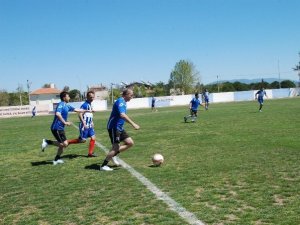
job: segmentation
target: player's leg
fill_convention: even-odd
[[[88,151],[88,157],[96,157],[95,153],[94,155],[94,150],[95,146],[96,136],[94,135],[92,135],[90,139],[90,141]]]
[[[116,155],[119,154],[120,142],[120,132],[116,132],[118,131],[115,129],[108,129],[109,136],[112,144],[112,147],[110,151],[106,156],[106,157],[103,162],[101,166],[100,165],[100,170],[105,171],[111,171],[114,169],[112,169],[108,166],[107,165],[112,158]]]
[[[184,117],[184,122],[187,122],[189,118],[191,118],[193,115],[193,111],[194,110],[190,109],[190,114]]]
[[[53,145],[58,147],[60,146],[60,142],[58,141],[57,140],[60,140],[60,136],[59,135],[58,130],[51,130],[52,133],[54,137],[55,137],[56,141],[51,140],[47,139],[42,139],[41,149],[44,153],[44,151],[48,145]]]
[[[57,131],[56,134],[57,140],[59,143],[59,145],[56,156],[55,157],[53,163],[53,165],[61,164],[65,162],[61,159],[61,156],[63,152],[64,148],[66,148],[68,145],[68,141],[67,139],[64,131]]]

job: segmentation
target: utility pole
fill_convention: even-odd
[[[219,92],[219,76],[217,74],[217,82],[218,94]]]
[[[297,87],[298,85],[298,96],[300,93],[300,59],[298,65],[295,66],[295,68],[293,68],[293,70],[298,72],[298,76],[299,78],[298,83]],[[300,57],[300,52],[298,53],[299,55],[299,59]]]
[[[111,83],[111,101],[113,106],[114,101],[113,94],[113,85],[116,85],[113,83]]]
[[[278,80],[279,84],[279,89],[281,89],[281,83],[280,74],[280,70],[279,59],[278,62],[278,74],[279,82]]]
[[[29,80],[27,80],[27,84],[28,98],[28,103],[30,106],[30,89],[32,82],[29,82]]]

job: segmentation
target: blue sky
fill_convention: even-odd
[[[84,91],[87,85],[104,84],[139,81],[162,82],[167,83],[171,72],[177,62],[182,59],[192,61],[200,73],[200,81],[205,84],[216,81],[218,75],[220,80],[263,78],[278,78],[279,70],[281,79],[298,80],[298,76],[292,69],[299,61],[300,41],[299,16],[300,0],[295,0],[0,0],[0,90],[15,91],[20,84],[26,90],[26,80],[31,81],[31,90],[37,89],[48,83],[54,83],[60,90],[65,86]]]

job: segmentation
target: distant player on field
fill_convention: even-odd
[[[259,105],[259,112],[262,112],[262,109],[264,101],[264,97],[265,95],[268,99],[268,97],[264,88],[261,88],[260,90],[256,92],[255,97],[256,100],[257,98]]]
[[[36,108],[36,106],[34,106],[32,110],[32,117],[31,118],[35,117],[36,115],[36,111],[37,113]]]
[[[195,93],[195,97],[190,101],[189,107],[190,111],[190,115],[185,116],[184,118],[184,122],[187,122],[188,119],[191,118],[191,121],[194,122],[197,117],[197,113],[199,105],[205,106],[206,105],[202,104],[200,99],[199,98],[199,94],[197,93]]]
[[[207,89],[206,88],[202,94],[204,99],[205,105],[205,109],[208,110],[209,102],[209,93]]]
[[[63,152],[64,148],[65,148],[70,144],[80,143],[78,139],[67,140],[64,129],[65,125],[70,126],[71,122],[67,121],[69,112],[91,112],[91,110],[89,110],[77,109],[72,106],[67,104],[69,102],[70,98],[69,93],[64,91],[60,93],[60,94],[61,103],[60,101],[55,111],[54,118],[51,127],[51,131],[56,140],[56,141],[49,140],[45,139],[42,140],[42,152],[49,145],[53,145],[58,147],[57,154],[53,162],[53,165],[64,163],[65,162],[61,159],[61,155]]]
[[[155,106],[156,100],[157,99],[153,96],[151,100],[151,106],[152,112],[155,111],[156,113],[157,110]]]

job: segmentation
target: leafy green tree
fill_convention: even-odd
[[[173,84],[175,90],[178,86],[179,87],[183,93],[188,94],[193,92],[194,87],[195,83],[199,80],[199,73],[192,62],[184,60],[180,60],[180,61],[176,63],[174,68],[170,76],[170,80]]]
[[[69,91],[70,101],[72,102],[81,101],[81,94],[79,90],[75,89]]]
[[[70,90],[69,86],[64,86],[63,91],[69,92]]]
[[[51,86],[51,84],[44,84],[42,88],[50,88]]]
[[[296,87],[295,83],[289,80],[283,80],[281,83],[281,87],[284,88],[295,88]]]
[[[155,96],[165,96],[169,95],[169,90],[168,85],[163,83],[164,82],[159,82],[155,84],[153,90],[154,97]]]
[[[234,82],[233,85],[235,91],[245,91],[249,90],[249,86],[247,84],[239,82]]]
[[[4,91],[0,91],[0,106],[8,106],[9,104],[9,95],[6,91],[2,90]]]
[[[268,86],[272,89],[278,89],[279,87],[279,82],[277,81],[275,81],[273,82]]]
[[[225,83],[222,83],[221,91],[224,92],[230,92],[235,91],[234,85],[232,83],[228,82],[223,82]]]

